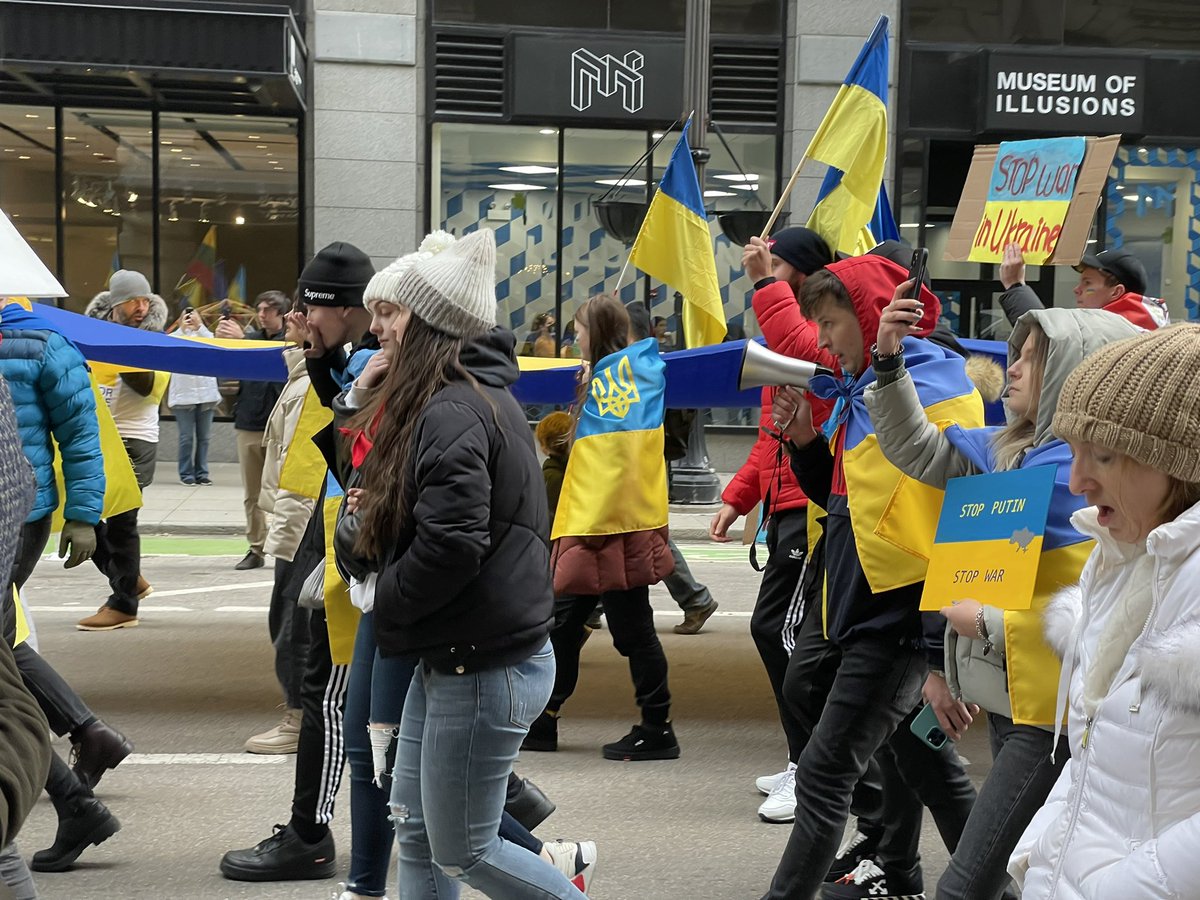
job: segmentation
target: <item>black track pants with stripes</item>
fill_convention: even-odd
[[[292,814],[293,818],[314,826],[326,825],[332,820],[335,798],[339,788],[346,760],[343,720],[347,687],[349,679],[349,665],[332,665],[326,617],[322,609],[310,615],[310,648],[304,675],[301,698],[303,716],[296,761]]]
[[[802,507],[775,513],[768,522],[767,541],[770,552],[751,619],[751,632],[777,701],[781,722],[787,741],[790,761],[796,762],[807,737],[783,696],[783,681],[805,609],[805,599],[802,595],[801,586],[807,554],[807,510]]]

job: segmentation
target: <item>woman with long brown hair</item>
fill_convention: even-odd
[[[585,623],[601,601],[616,649],[628,659],[642,721],[623,738],[602,748],[605,758],[617,760],[675,759],[681,754],[670,720],[667,660],[655,630],[648,589],[675,568],[666,537],[666,477],[662,435],[664,370],[653,338],[630,344],[628,312],[616,297],[599,294],[582,305],[574,318],[582,358],[580,397],[574,410],[576,443],[569,460],[554,530],[554,589],[559,596],[572,598],[551,634],[558,668],[549,704],[535,722],[522,748],[532,750],[556,751],[559,711],[576,687]]]
[[[362,488],[357,500],[355,552],[377,573],[373,615],[378,649],[383,657],[411,656],[419,660],[403,704],[391,805],[400,848],[399,885],[404,898],[456,898],[461,881],[494,898],[576,898],[582,895],[555,865],[498,835],[509,773],[527,728],[548,697],[554,674],[554,656],[548,637],[552,609],[545,495],[529,428],[508,388],[518,377],[512,332],[495,327],[495,246],[492,232],[484,228],[399,275],[390,333],[392,349],[377,366],[386,371],[351,423],[353,463],[361,468]]]

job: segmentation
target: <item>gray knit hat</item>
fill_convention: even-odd
[[[114,307],[134,298],[141,297],[149,297],[152,292],[150,284],[144,275],[137,271],[120,269],[112,274],[109,282],[110,306]]]
[[[409,307],[414,314],[434,328],[457,337],[473,337],[487,332],[496,326],[495,270],[496,264],[495,234],[489,228],[481,228],[434,256],[418,262],[402,275],[395,289],[399,302]]]
[[[1067,379],[1061,392],[1053,424],[1053,433],[1064,440],[1095,443],[1186,482],[1200,482],[1200,393],[1193,382],[1200,367],[1200,324],[1178,324],[1111,344],[1088,356]]]

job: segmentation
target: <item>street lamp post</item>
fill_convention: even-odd
[[[705,167],[711,155],[705,144],[708,122],[710,0],[687,0],[685,38],[685,72],[683,104],[681,121],[694,114],[689,134],[692,155],[703,195]],[[720,499],[720,481],[708,460],[702,411],[698,410],[691,425],[686,456],[672,463],[670,499],[674,502],[689,504],[712,504]]]

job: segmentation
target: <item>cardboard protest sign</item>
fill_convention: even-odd
[[[976,147],[948,240],[945,256],[946,260],[1000,263],[1007,243],[1019,243],[1027,264],[1077,264],[1084,253],[1091,222],[1121,136],[1113,135],[1101,138],[1077,137],[1011,142]]]
[[[1032,600],[1056,473],[1056,466],[1039,466],[1031,468],[952,479],[948,484],[929,562],[920,609],[934,611],[957,601],[971,599],[1002,609],[1029,609]]]

